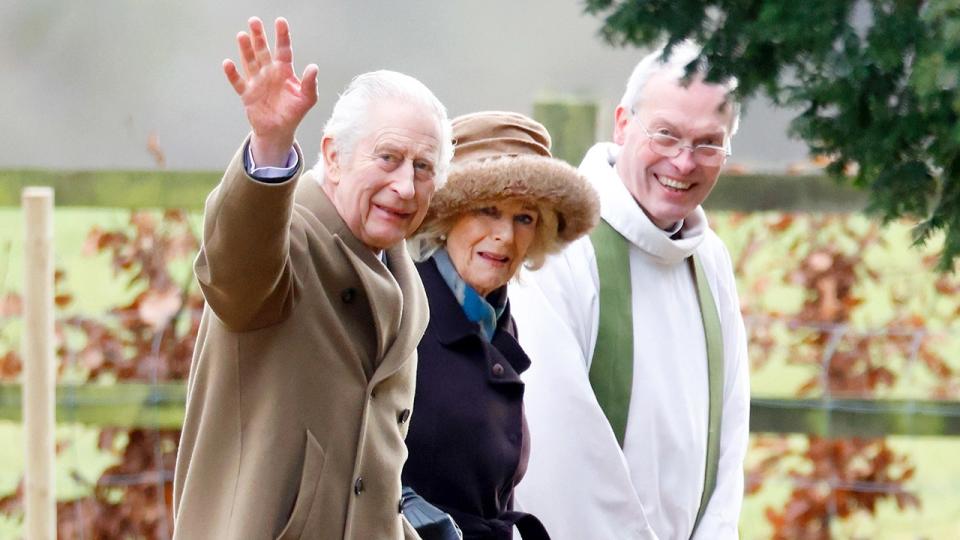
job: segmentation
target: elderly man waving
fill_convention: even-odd
[[[302,174],[304,158],[294,140],[297,127],[316,100],[318,67],[310,64],[299,79],[294,72],[288,24],[277,19],[275,52],[269,50],[261,21],[254,17],[238,36],[243,77],[230,59],[223,63],[226,76],[243,103],[252,131],[206,203],[202,249],[194,268],[207,302],[190,375],[185,423],[177,462],[174,501],[176,539],[278,538],[383,539],[417,536],[397,512],[401,493],[400,472],[406,457],[404,438],[413,401],[417,345],[427,324],[427,303],[420,280],[404,246],[404,238],[417,229],[425,216],[432,193],[444,180],[452,152],[449,122],[444,107],[424,85],[409,76],[383,70],[358,76],[341,95],[324,129],[320,165]]]
[[[709,225],[700,205],[715,186],[737,127],[738,111],[730,96],[733,80],[716,85],[697,73],[684,82],[685,67],[700,51],[690,43],[676,46],[667,60],[657,51],[638,63],[615,114],[614,143],[601,143],[590,149],[579,168],[600,194],[602,221],[589,238],[581,239],[526,278],[510,293],[522,345],[535,362],[526,375],[526,406],[533,445],[525,481],[518,486],[518,499],[524,510],[537,514],[556,540],[698,539],[735,540],[743,489],[743,462],[748,436],[749,394],[745,335],[729,254]]]

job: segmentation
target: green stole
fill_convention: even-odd
[[[596,255],[600,285],[599,296],[599,320],[597,338],[589,374],[590,382],[600,406],[607,418],[621,447],[623,446],[633,380],[633,333],[632,300],[628,241],[602,218],[590,236]],[[699,257],[694,253],[687,261],[696,286],[701,315],[703,321],[707,352],[709,404],[708,415],[708,431],[704,486],[694,529],[699,525],[716,485],[718,468],[723,390],[723,363],[722,332],[717,308]]]

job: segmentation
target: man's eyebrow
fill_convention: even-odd
[[[375,150],[385,149],[394,150],[399,150],[404,146],[388,138],[383,138],[378,140],[374,146]]]
[[[674,123],[663,117],[654,115],[649,121],[650,126],[659,125],[663,127],[667,127],[676,130],[676,126]]]
[[[702,134],[698,134],[695,138],[699,139],[719,137],[720,138],[726,137],[727,134],[725,130],[721,129],[717,130],[713,130],[704,132]]]
[[[699,133],[699,127],[695,127],[688,131],[681,130],[672,122],[668,119],[658,116],[653,116],[650,121],[650,127],[657,125],[662,127],[666,127],[674,131],[680,131],[684,135],[693,136],[693,138],[699,139],[713,137],[725,137],[727,134],[726,129],[722,127],[716,130],[710,130],[710,128],[704,128],[707,130]]]

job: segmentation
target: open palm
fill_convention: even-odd
[[[224,61],[223,68],[228,80],[243,102],[246,114],[255,137],[251,142],[255,157],[264,164],[286,156],[293,142],[296,129],[308,111],[317,102],[317,66],[312,64],[306,67],[300,79],[294,71],[291,42],[288,23],[283,17],[276,20],[276,42],[274,55],[269,49],[262,22],[256,17],[249,19],[249,32],[240,32],[237,37],[244,77],[240,75],[236,65],[229,59]]]

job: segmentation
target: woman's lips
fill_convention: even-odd
[[[481,251],[477,252],[478,256],[496,265],[505,265],[509,262],[510,258],[504,255],[499,255],[489,252]]]

